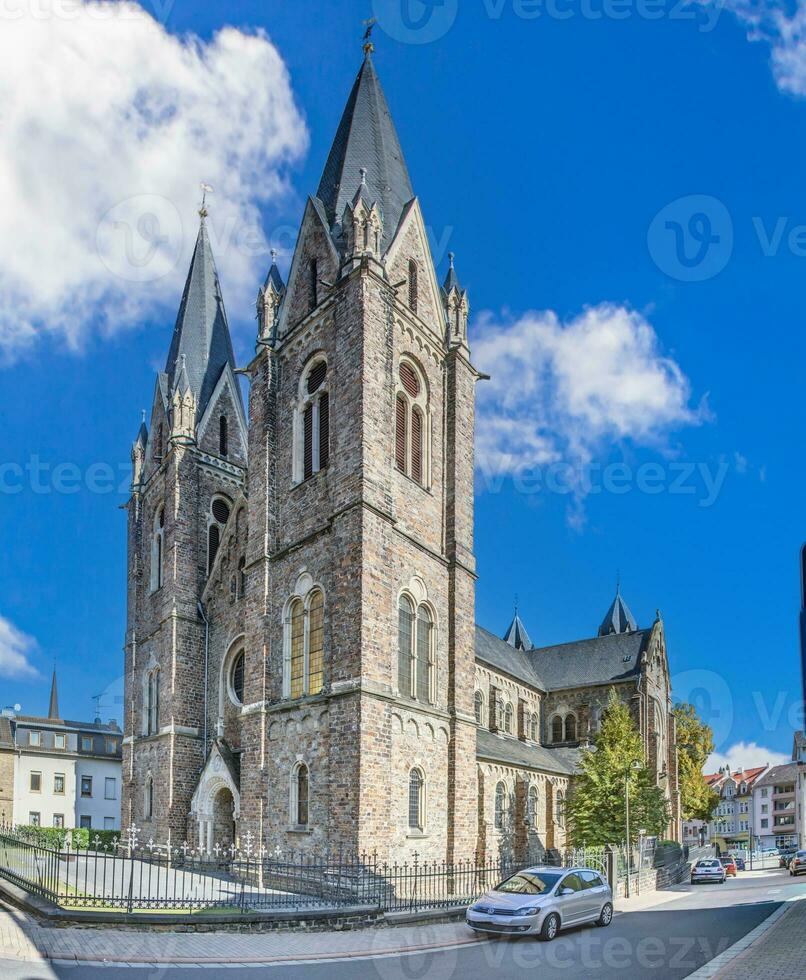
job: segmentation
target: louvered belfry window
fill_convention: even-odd
[[[416,313],[417,309],[418,283],[418,272],[417,263],[413,260],[409,260],[409,276],[408,280],[409,294],[409,306],[412,311]]]
[[[318,268],[317,261],[315,258],[310,260],[309,271],[310,280],[309,281],[309,302],[311,311],[316,308],[318,296]]]
[[[395,467],[422,486],[427,486],[427,408],[426,391],[415,368],[404,360],[399,367],[399,384],[395,406]]]
[[[325,384],[327,378],[328,368],[326,360],[318,360],[309,370],[304,378],[303,401],[301,408],[302,421],[301,446],[301,463],[297,479],[307,479],[327,466],[329,461],[330,421],[329,392]]]
[[[226,416],[220,416],[219,429],[219,441],[220,455],[225,458],[228,454],[228,425]]]

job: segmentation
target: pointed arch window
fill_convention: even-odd
[[[149,774],[146,779],[144,790],[144,819],[149,820],[153,819],[154,800],[153,777]]]
[[[539,799],[537,787],[531,784],[528,791],[527,802],[527,821],[530,827],[536,828],[538,825]]]
[[[297,828],[307,828],[309,823],[309,810],[310,778],[308,766],[301,761],[292,769],[291,784],[291,804],[290,823]]]
[[[552,743],[558,743],[563,741],[563,724],[562,719],[559,715],[555,715],[552,720],[552,725],[551,729],[552,733]]]
[[[298,596],[292,598],[287,607],[285,622],[285,656],[283,680],[284,696],[288,698],[297,698],[319,694],[324,688],[324,594],[319,587],[310,591],[305,598]]]
[[[576,719],[574,714],[568,714],[565,719],[565,724],[564,731],[565,741],[575,741],[577,737],[576,727]]]
[[[408,264],[408,303],[409,307],[413,312],[417,313],[418,285],[418,267],[416,261],[411,259]]]
[[[430,441],[429,405],[424,377],[419,367],[409,360],[403,360],[400,365],[395,403],[395,465],[397,469],[424,487],[429,486]]]
[[[152,534],[150,586],[152,593],[163,586],[164,552],[165,507],[160,507],[155,514]]]
[[[558,790],[556,795],[555,812],[555,817],[557,825],[562,828],[565,824],[565,798],[563,790]]]
[[[302,482],[328,466],[329,460],[330,426],[330,415],[328,373],[328,364],[323,358],[314,360],[304,373],[301,381],[299,401],[297,412],[297,434],[295,442],[295,453],[294,472],[296,482]]]
[[[311,312],[316,308],[318,300],[318,264],[316,259],[312,258],[309,263],[309,308]]]
[[[513,730],[513,721],[514,713],[512,703],[507,703],[504,712],[504,729],[506,734],[512,734]]]
[[[228,522],[230,514],[230,503],[222,497],[214,497],[211,503],[211,509],[208,518],[207,563],[207,575],[211,574],[221,541],[221,532]]]
[[[494,827],[499,830],[503,829],[505,817],[506,805],[506,788],[503,782],[499,782],[496,786],[495,792],[494,815]]]
[[[484,716],[484,698],[483,694],[480,690],[476,690],[474,696],[474,713],[476,722],[479,726],[483,724]]]
[[[410,830],[423,831],[425,824],[425,779],[422,770],[416,767],[410,770],[409,779],[408,824]]]
[[[424,703],[436,703],[437,691],[434,616],[425,602],[416,607],[410,597],[404,594],[400,597],[398,607],[398,688],[402,696],[418,700]]]
[[[159,729],[160,699],[160,668],[155,668],[146,675],[145,706],[145,734],[150,735],[158,733]]]
[[[414,605],[406,595],[400,596],[398,611],[398,661],[399,665],[398,678],[398,686],[401,694],[408,697],[412,696],[414,626]]]
[[[222,457],[228,457],[228,420],[223,414],[219,419],[219,452]]]
[[[529,736],[532,741],[538,741],[538,717],[536,713],[532,713],[529,724]]]

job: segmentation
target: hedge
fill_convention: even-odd
[[[16,832],[20,834],[28,841],[41,846],[58,849],[64,849],[69,834],[71,848],[78,849],[95,849],[97,838],[99,848],[109,847],[110,849],[120,840],[120,831],[102,830],[83,828],[56,828],[27,825],[20,825],[15,828]]]

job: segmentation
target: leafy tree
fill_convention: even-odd
[[[719,795],[705,783],[702,772],[704,764],[714,748],[712,729],[699,719],[695,707],[688,703],[682,703],[674,708],[678,753],[679,786],[681,797],[681,808],[683,819],[689,820],[694,819],[708,821],[719,800]]]
[[[626,834],[625,788],[628,781],[630,794],[630,838],[637,841],[639,828],[651,835],[663,836],[669,819],[669,808],[662,789],[654,785],[651,773],[645,769],[641,737],[628,709],[612,688],[600,729],[594,738],[593,748],[583,750],[580,761],[580,771],[575,779],[567,803],[567,819],[571,841],[576,846],[600,846],[625,840]],[[635,763],[642,768],[633,769]]]

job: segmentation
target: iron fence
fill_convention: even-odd
[[[258,847],[248,834],[240,849],[214,847],[212,852],[198,851],[185,844],[178,847],[158,846],[152,841],[140,843],[136,833],[105,845],[97,838],[87,846],[74,846],[69,833],[63,842],[45,844],[20,830],[0,830],[0,876],[65,908],[118,911],[199,910],[206,909],[244,913],[277,910],[335,909],[358,906],[380,911],[428,910],[470,904],[506,877],[536,862],[558,866],[588,866],[608,874],[607,848],[532,852],[517,859],[511,853],[492,860],[427,861],[414,854],[411,861],[391,864],[380,862],[376,854],[320,853],[294,853]],[[616,847],[615,870],[626,876],[626,849]],[[633,872],[647,860],[643,852],[633,864]]]

